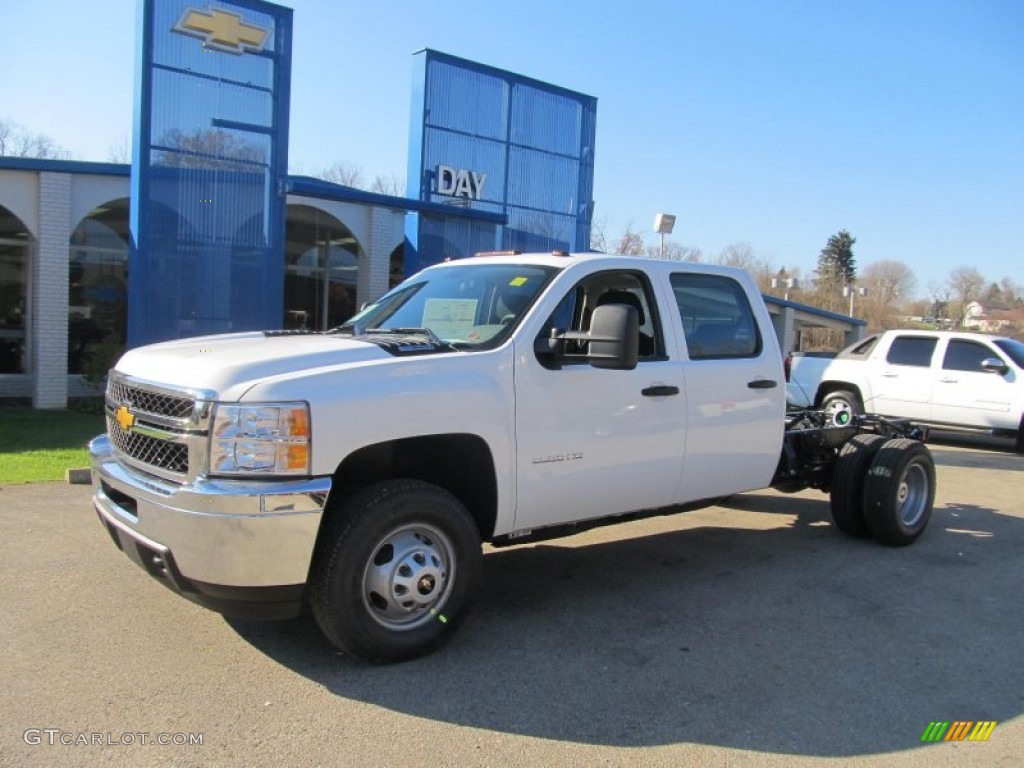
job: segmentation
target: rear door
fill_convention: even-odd
[[[748,296],[758,296],[749,280],[746,286],[733,273],[719,274],[675,270],[669,276],[688,357],[685,376],[686,436],[686,462],[677,495],[679,501],[711,498],[769,485],[779,460],[784,428],[785,392],[781,355],[765,308],[759,297],[753,305]]]
[[[864,403],[865,410],[870,413],[921,420],[931,420],[931,402],[933,385],[938,367],[936,352],[938,345],[938,337],[919,334],[902,334],[894,337],[882,360],[871,361],[870,365],[877,366],[877,373],[872,376],[873,397]]]

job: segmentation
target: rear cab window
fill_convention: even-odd
[[[836,356],[837,359],[865,359],[869,356],[876,346],[881,335],[875,335],[861,340],[842,350]]]
[[[670,280],[682,322],[688,353],[691,360],[759,357],[763,347],[763,341],[745,291],[737,281],[727,276],[689,273],[672,273]]]
[[[911,336],[898,336],[893,341],[886,355],[886,362],[895,365],[922,367],[929,367],[937,344],[937,339],[933,337]]]

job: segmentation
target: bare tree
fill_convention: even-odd
[[[132,162],[132,144],[126,133],[116,144],[113,144],[108,147],[108,162],[123,164],[128,164]]]
[[[868,265],[861,273],[858,283],[869,290],[869,294],[887,304],[899,304],[910,300],[916,289],[916,278],[912,270],[903,262],[892,260],[882,260]]]
[[[42,133],[32,133],[21,126],[5,118],[0,118],[0,156],[7,156],[43,159],[71,159],[70,151],[58,145],[52,137]]]
[[[759,267],[760,263],[751,245],[746,242],[739,242],[726,245],[713,262],[720,265],[735,267],[753,272]]]
[[[931,282],[928,287],[928,291],[932,301],[932,309],[931,313],[936,323],[940,328],[947,325],[952,322],[950,312],[950,306],[953,292],[948,283],[941,283]]]
[[[1005,301],[1009,304],[1019,304],[1024,303],[1024,288],[1013,280],[1008,275],[1000,281],[1000,286]]]
[[[607,253],[606,231],[608,226],[607,216],[592,219],[591,226],[591,231],[589,247],[592,252]]]
[[[745,270],[754,278],[762,292],[770,291],[772,278],[777,277],[771,261],[758,256],[751,245],[746,242],[738,242],[727,245],[714,260],[716,264],[733,267]]]
[[[380,175],[375,176],[370,186],[369,191],[376,193],[394,196],[403,196],[405,193],[405,185],[396,174],[392,174],[388,176]]]
[[[357,188],[361,188],[362,182],[362,173],[361,169],[354,165],[343,161],[339,161],[319,171],[312,174],[313,176],[335,184]]]
[[[173,129],[161,136],[159,143],[171,151],[161,151],[158,156],[157,164],[165,166],[191,168],[234,170],[242,170],[254,164],[265,164],[267,160],[265,148],[222,129],[212,128],[189,132]]]
[[[904,307],[911,299],[916,286],[916,279],[911,269],[904,263],[892,260],[885,260],[872,263],[863,269],[858,280],[858,285],[866,290],[867,294],[860,304],[860,313],[868,323],[868,330],[871,332],[900,327],[905,313]]]
[[[968,305],[980,298],[986,281],[975,267],[961,266],[954,269],[950,274],[948,282],[955,299],[954,303],[957,313],[952,317],[959,328],[963,326]]]
[[[699,248],[680,244],[672,242],[665,242],[663,254],[660,244],[655,246],[648,246],[646,249],[646,255],[650,258],[662,258],[666,260],[695,263],[701,261],[703,256],[702,252]]]
[[[643,237],[638,233],[633,230],[632,222],[629,222],[626,229],[614,245],[613,253],[620,255],[637,256],[643,255],[645,247]]]

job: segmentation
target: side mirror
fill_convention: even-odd
[[[997,358],[985,358],[981,363],[981,367],[983,371],[994,373],[1001,375],[1005,375],[1009,369],[1005,362]]]
[[[608,304],[594,309],[588,335],[589,339],[588,362],[596,368],[619,370],[633,370],[637,366],[639,347],[639,316],[635,307],[622,304]]]

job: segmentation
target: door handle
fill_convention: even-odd
[[[679,387],[668,385],[654,385],[641,390],[641,394],[646,397],[656,397],[676,395],[679,394]]]
[[[767,379],[759,379],[748,382],[747,387],[753,389],[768,389],[775,388],[778,384],[776,381]]]

